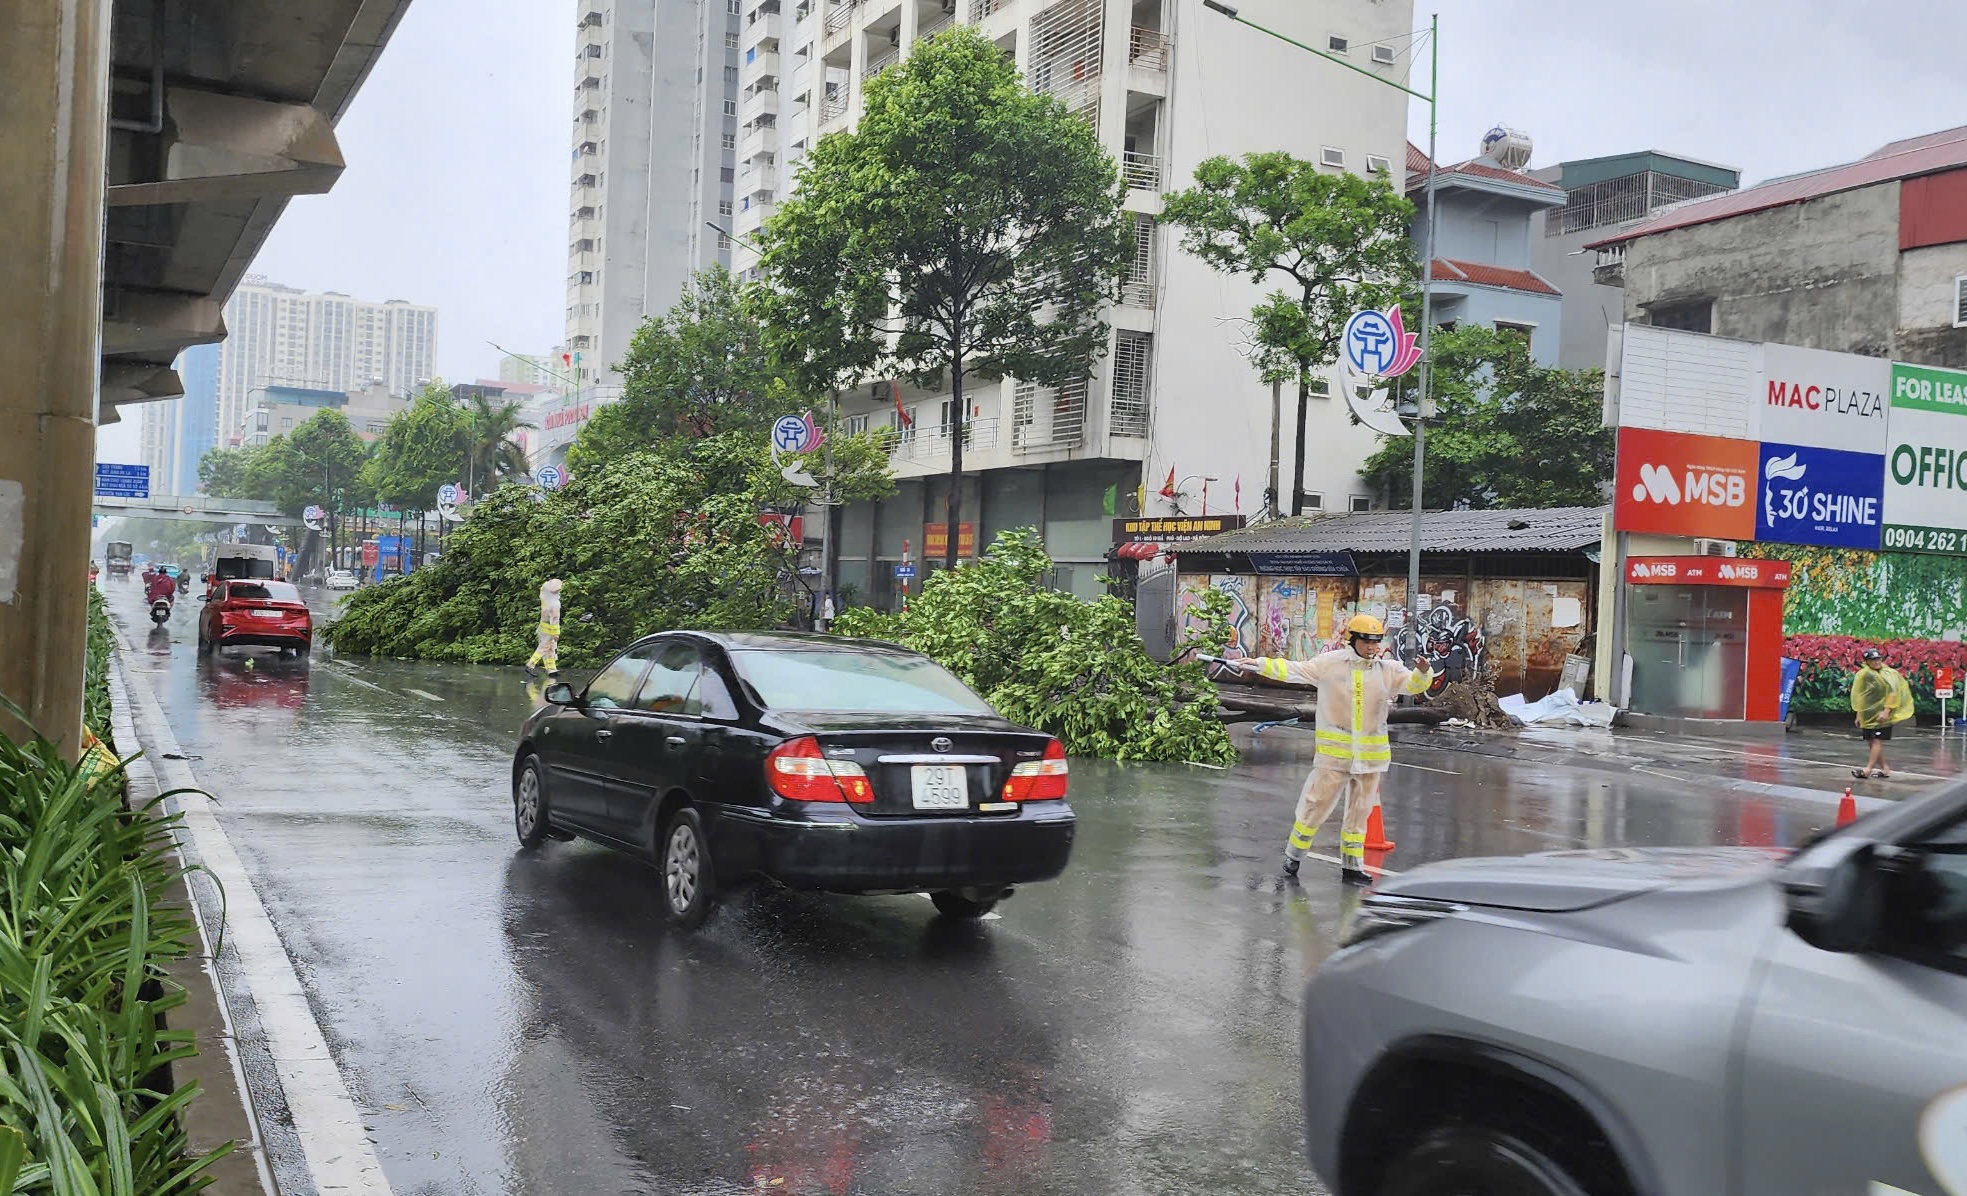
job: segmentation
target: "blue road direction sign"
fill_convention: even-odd
[[[911,579],[916,575],[916,568],[911,564],[899,564],[894,567],[894,576],[898,579],[906,580]]]
[[[149,479],[149,467],[145,465],[133,465],[98,463],[95,467],[95,494],[99,497],[127,498],[144,499],[150,497]]]

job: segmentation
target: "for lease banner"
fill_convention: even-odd
[[[1967,372],[1895,363],[1891,368],[1891,414],[1883,483],[1884,525],[1884,549],[1955,554],[1967,552]]]

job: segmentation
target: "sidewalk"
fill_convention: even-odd
[[[1967,735],[1951,730],[1943,735],[1939,728],[1902,729],[1888,746],[1887,759],[1895,774],[1890,780],[1854,780],[1850,771],[1865,759],[1864,747],[1854,733],[1806,726],[1776,741],[1731,742],[1710,737],[1680,737],[1635,729],[1528,728],[1511,731],[1484,731],[1463,727],[1393,727],[1394,741],[1435,750],[1452,750],[1543,765],[1588,768],[1618,773],[1637,773],[1736,791],[1800,797],[1840,796],[1848,786],[1856,796],[1895,800],[1916,794],[1967,771]]]

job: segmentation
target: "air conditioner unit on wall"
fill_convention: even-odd
[[[1737,543],[1731,540],[1698,538],[1694,542],[1696,555],[1704,556],[1733,557],[1737,555]]]

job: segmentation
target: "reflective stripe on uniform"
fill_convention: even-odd
[[[1342,832],[1340,837],[1341,843],[1341,858],[1348,863],[1355,862],[1363,863],[1365,837],[1363,833]]]
[[[561,628],[558,622],[548,622],[542,621],[539,625],[539,634],[553,636],[558,636],[561,632]]]
[[[1412,671],[1402,690],[1409,695],[1416,695],[1426,692],[1432,681],[1432,672]]]
[[[1301,822],[1295,822],[1289,840],[1290,845],[1301,850],[1311,848],[1315,835],[1315,829],[1308,827]]]
[[[1260,675],[1270,680],[1282,682],[1288,680],[1288,661],[1277,658],[1263,658],[1258,662]]]

